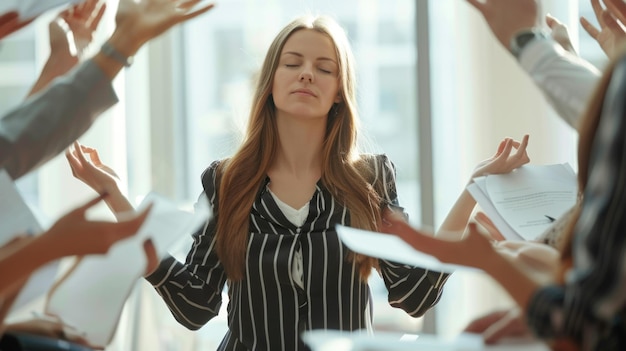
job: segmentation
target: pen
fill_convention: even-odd
[[[544,215],[551,223],[555,221],[556,219],[553,217],[546,215]]]

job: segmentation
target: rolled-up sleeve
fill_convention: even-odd
[[[60,153],[85,132],[93,123],[95,118],[118,101],[110,80],[93,60],[88,60],[75,68],[66,75],[57,78],[45,89],[27,99],[0,119],[0,168],[5,168],[13,179],[17,179]]]

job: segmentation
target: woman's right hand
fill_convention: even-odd
[[[66,151],[66,156],[72,171],[73,176],[80,180],[100,194],[115,194],[120,192],[119,182],[119,178],[115,171],[101,162],[97,150],[93,148],[82,145],[76,140],[73,145],[73,149]]]

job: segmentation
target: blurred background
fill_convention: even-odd
[[[152,189],[184,206],[191,207],[201,192],[200,175],[211,161],[232,154],[245,124],[252,90],[252,82],[271,40],[282,26],[297,15],[307,13],[332,15],[346,30],[356,55],[359,110],[363,124],[362,140],[365,150],[386,153],[396,165],[400,200],[415,226],[437,227],[469,179],[475,164],[491,156],[502,138],[530,135],[529,154],[533,164],[570,163],[576,170],[576,135],[555,113],[512,57],[497,43],[480,15],[463,0],[223,0],[209,13],[171,31],[145,46],[135,58],[135,63],[116,79],[114,84],[121,101],[96,122],[80,142],[98,148],[102,160],[114,168],[127,185],[127,194],[137,203]],[[456,335],[472,318],[495,308],[512,305],[510,298],[488,278],[479,273],[456,273],[448,280],[442,301],[423,318],[415,319],[387,305],[385,285],[374,275],[371,284],[375,297],[374,328],[414,334],[429,333],[445,337]],[[149,284],[140,279],[127,302],[113,343],[106,350],[198,351],[215,349],[225,332],[226,311],[194,333],[176,323],[163,302]],[[51,11],[23,30],[3,40],[0,49],[0,114],[24,98],[48,55],[47,25],[57,12]],[[19,181],[19,190],[44,219],[52,221],[93,194],[81,183],[73,179],[65,158],[61,156]],[[544,0],[543,9],[568,24],[574,44],[582,56],[601,68],[606,59],[594,40],[587,36],[578,23],[579,16],[595,19],[588,0]],[[117,1],[108,1],[108,9],[91,51],[95,52],[111,31]],[[182,261],[191,241],[189,237],[172,250]],[[101,207],[102,216],[108,216],[106,206]]]

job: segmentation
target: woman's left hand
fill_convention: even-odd
[[[530,160],[526,150],[528,145],[529,135],[525,135],[521,142],[516,141],[511,138],[506,138],[501,141],[495,155],[479,163],[476,167],[472,175],[472,178],[493,174],[505,174],[530,162]]]

